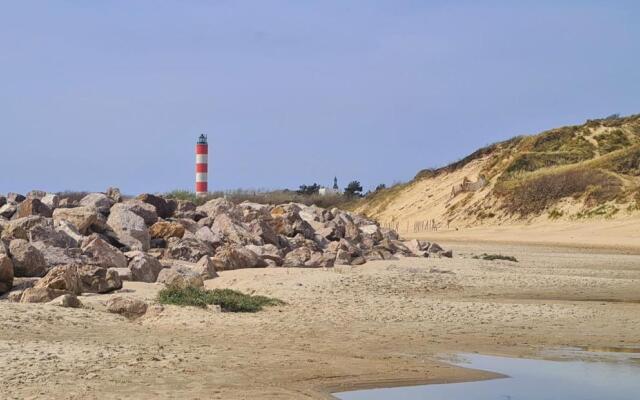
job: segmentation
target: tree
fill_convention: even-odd
[[[361,197],[363,188],[359,181],[355,180],[348,184],[344,191],[345,196],[350,197]]]
[[[383,183],[384,184],[380,184],[375,188],[375,192],[376,192],[386,189],[386,185]]]
[[[316,194],[319,192],[320,187],[321,186],[316,183],[315,183],[311,185],[301,185],[298,190],[297,193],[302,195],[306,195],[308,196]]]

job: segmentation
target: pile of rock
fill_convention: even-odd
[[[372,220],[338,209],[328,209],[292,203],[274,206],[246,202],[236,205],[222,198],[211,200],[200,206],[188,201],[174,200],[148,194],[124,201],[118,189],[110,189],[105,193],[91,193],[78,200],[61,199],[56,195],[33,190],[26,196],[13,193],[0,197],[0,294],[11,291],[14,277],[38,278],[7,295],[11,299],[24,302],[48,302],[62,295],[75,295],[83,293],[104,293],[122,288],[122,280],[154,282],[176,285],[202,286],[204,280],[216,277],[217,271],[244,268],[275,267],[331,267],[335,264],[360,265],[372,260],[389,260],[399,256],[452,256],[436,244],[417,240],[400,241],[397,232],[381,228]]]

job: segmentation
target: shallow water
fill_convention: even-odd
[[[425,385],[419,386],[352,391],[333,394],[340,400],[380,400],[384,399],[423,400],[636,400],[640,399],[640,366],[628,359],[608,362],[570,361],[552,361],[499,357],[470,354],[463,354],[454,364],[470,368],[490,371],[510,376],[505,378],[476,382]]]

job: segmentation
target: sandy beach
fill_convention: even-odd
[[[603,347],[615,346],[626,347],[640,346],[640,256],[602,250],[504,244],[443,242],[456,253],[454,258],[408,258],[327,269],[282,268],[246,269],[222,272],[220,277],[206,282],[207,287],[229,287],[252,293],[275,296],[288,303],[253,314],[222,313],[204,309],[169,306],[155,308],[136,321],[103,312],[100,307],[109,295],[82,296],[85,310],[0,302],[0,359],[5,366],[0,373],[0,388],[4,398],[62,398],[66,399],[107,398],[168,398],[271,399],[330,398],[330,392],[355,388],[490,378],[491,374],[457,368],[440,361],[449,354],[463,352],[536,357],[542,350],[570,346]],[[122,290],[128,295],[153,300],[161,285],[130,282]],[[498,253],[517,257],[519,262],[477,260],[473,256],[484,253]]]

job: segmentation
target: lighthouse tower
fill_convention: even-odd
[[[196,176],[195,191],[197,196],[205,196],[208,192],[208,150],[207,135],[201,134],[198,139],[196,146]]]

